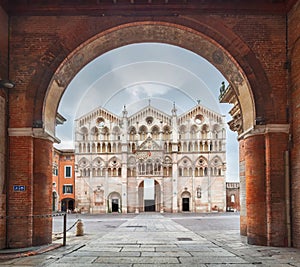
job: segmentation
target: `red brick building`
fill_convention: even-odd
[[[238,182],[226,182],[226,211],[232,211],[237,212],[235,211],[240,211],[240,183]]]
[[[52,219],[47,215],[52,213],[52,146],[57,140],[55,136],[56,114],[60,100],[68,85],[79,71],[94,59],[115,48],[134,43],[149,42],[166,43],[184,48],[206,59],[222,73],[232,89],[225,94],[222,101],[233,103],[236,108],[231,111],[233,119],[229,126],[239,134],[240,160],[241,234],[246,235],[249,244],[300,247],[300,130],[299,126],[300,114],[300,0],[281,0],[277,1],[263,0],[222,0],[218,1],[172,0],[143,1],[111,0],[66,1],[0,0],[0,6],[0,122],[0,247],[23,247],[50,243],[52,234]],[[15,87],[7,83],[7,78],[15,83]],[[20,220],[19,215],[26,216],[26,220]]]
[[[52,209],[55,213],[55,211],[73,211],[75,207],[75,159],[74,150],[60,150],[53,148],[53,166],[52,201]]]

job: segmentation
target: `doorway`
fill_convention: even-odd
[[[144,195],[144,211],[147,212],[154,212],[155,210],[155,181],[152,179],[145,179],[144,182]]]
[[[118,212],[119,210],[119,199],[112,199],[112,212]]]
[[[190,202],[191,196],[190,192],[186,191],[184,191],[181,195],[181,211],[183,212],[187,212],[191,211]]]
[[[189,209],[190,203],[190,198],[182,198],[182,211],[186,211],[186,212],[191,210]]]
[[[152,179],[146,179],[139,184],[138,195],[139,201],[138,206],[139,212],[152,212],[159,211],[161,207],[161,189],[160,185],[156,180]]]
[[[122,202],[121,195],[117,192],[112,192],[108,195],[107,206],[107,211],[108,213],[115,212],[122,212]]]
[[[147,212],[155,212],[155,201],[154,199],[152,200],[144,200],[144,211]]]
[[[66,198],[67,199],[63,199],[61,203],[61,211],[68,212],[72,212],[74,209],[74,201],[75,201],[74,199]]]

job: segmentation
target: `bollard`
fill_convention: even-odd
[[[78,218],[78,221],[76,227],[76,236],[83,236],[84,234],[83,223],[80,218],[79,220]]]

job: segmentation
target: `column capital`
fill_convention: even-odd
[[[290,130],[290,124],[267,124],[265,125],[256,125],[253,127],[247,130],[238,136],[238,140],[245,139],[252,136],[259,135],[264,135],[268,133],[284,133],[289,134]]]
[[[60,143],[60,139],[52,135],[42,128],[37,128],[26,127],[22,128],[8,128],[8,135],[11,136],[22,136],[22,137],[26,136],[30,137],[43,139],[48,140],[54,143]]]

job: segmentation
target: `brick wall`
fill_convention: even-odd
[[[300,142],[300,110],[299,108],[300,102],[300,32],[299,26],[300,16],[300,5],[299,1],[295,8],[290,12],[289,17],[289,53],[291,66],[290,77],[290,86],[291,106],[292,128],[292,140],[291,145],[292,149],[291,158],[291,191],[292,211],[291,209],[292,217],[292,226],[293,236],[292,241],[294,246],[300,247],[300,176],[300,148],[299,150]]]
[[[5,188],[6,176],[7,142],[7,133],[6,129],[7,127],[6,122],[7,104],[7,94],[5,90],[0,88],[0,204],[0,249],[5,247],[6,237],[6,221],[2,216],[6,216],[6,192]],[[0,7],[0,10],[0,64],[0,79],[7,78],[7,67],[8,36],[8,19],[6,15]]]

